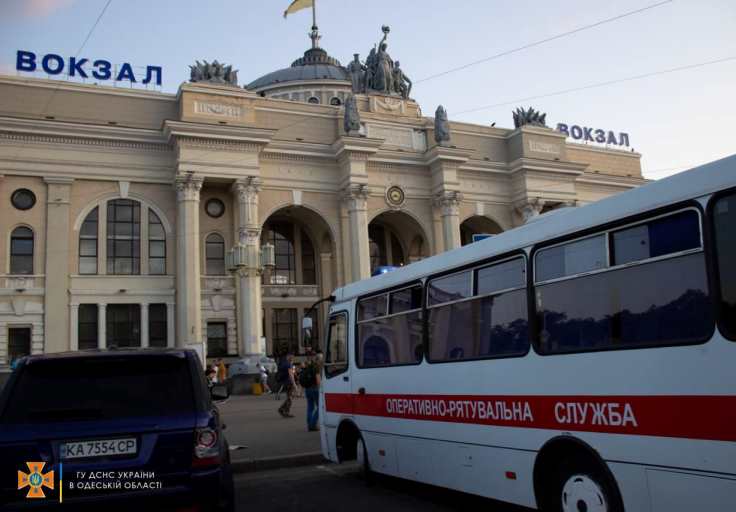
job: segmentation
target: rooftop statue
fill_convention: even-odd
[[[543,127],[547,127],[546,122],[546,113],[542,113],[529,106],[529,109],[519,108],[512,112],[515,128],[518,128],[522,126],[527,125]]]
[[[443,106],[439,105],[435,113],[434,124],[434,138],[438,145],[443,146],[448,146],[450,139],[450,131],[447,113]]]
[[[391,27],[383,25],[382,29],[383,37],[378,44],[371,49],[364,64],[359,61],[359,54],[354,54],[354,59],[347,67],[352,83],[354,93],[378,93],[388,95],[398,95],[404,98],[408,98],[413,84],[400,67],[398,61],[395,63],[387,51],[387,37]]]
[[[349,135],[358,135],[360,128],[360,117],[355,96],[351,94],[347,98],[345,102],[344,121],[344,130]]]
[[[206,60],[201,63],[197,60],[194,65],[190,65],[190,82],[206,82],[218,84],[225,84],[234,86],[238,86],[237,70],[233,70],[231,65],[226,66],[216,60],[209,64]]]

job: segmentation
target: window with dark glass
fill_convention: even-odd
[[[32,208],[36,203],[36,199],[35,194],[31,191],[27,189],[19,189],[14,191],[11,197],[11,202],[13,206],[17,209],[22,210],[28,210]]]
[[[273,346],[277,353],[284,353],[289,352],[293,354],[299,353],[299,344],[297,318],[297,310],[294,308],[274,308],[272,311],[272,336]]]
[[[136,201],[125,199],[119,199],[108,202],[107,209],[107,273],[113,275],[140,275],[140,204]]]
[[[99,208],[95,207],[86,217],[80,229],[79,248],[79,273],[83,275],[90,275],[97,274],[98,270],[98,214]]]
[[[167,304],[149,304],[149,346],[154,347],[167,347]]]
[[[140,347],[140,305],[136,304],[109,304],[106,309],[106,325],[107,347]]]
[[[10,274],[23,274],[28,275],[33,274],[34,236],[33,231],[27,227],[16,227],[11,234],[10,261]]]
[[[226,275],[225,262],[225,243],[223,237],[215,232],[207,236],[205,243],[206,269],[206,275]]]
[[[154,275],[166,275],[166,239],[164,227],[160,219],[154,211],[149,208],[149,231],[148,235],[149,239],[149,274]]]
[[[536,282],[544,281],[601,269],[607,267],[606,235],[603,234],[570,242],[541,250],[536,253],[535,262]]]
[[[619,265],[689,250],[701,247],[698,213],[692,209],[642,224],[612,232],[612,265]]]
[[[343,313],[330,317],[324,354],[324,370],[327,377],[329,378],[347,370],[348,365],[347,356],[347,316]]]
[[[433,305],[458,300],[472,296],[472,292],[471,271],[466,271],[430,280],[428,287],[428,305]]]
[[[369,252],[371,271],[372,273],[378,266],[403,266],[406,262],[403,249],[398,238],[393,231],[379,224],[371,224],[369,227]]]
[[[294,235],[294,228],[293,224],[282,222],[270,224],[265,235],[265,242],[272,244],[274,246],[275,266],[270,275],[270,284],[279,285],[296,284],[296,271],[295,258]]]
[[[8,329],[8,361],[11,362],[25,356],[30,355],[31,351],[31,329],[27,327],[15,328],[12,327]]]
[[[358,302],[358,352],[357,356],[358,366],[365,368],[419,363],[423,357],[421,297],[421,286],[416,286],[364,299]]]
[[[316,270],[315,253],[313,245],[310,238],[304,230],[301,230],[300,237],[301,235],[301,251],[302,273],[302,284],[307,285],[316,285]]]
[[[724,336],[732,340],[736,340],[736,193],[719,198],[713,205],[712,215],[713,221],[714,239],[720,291],[719,306],[720,329]]]
[[[80,304],[78,312],[78,348],[81,350],[90,349],[94,349],[98,347],[98,308],[97,304]]]
[[[227,324],[224,322],[207,322],[207,353],[208,357],[221,357],[227,355]]]
[[[525,258],[519,257],[475,270],[476,292],[474,296],[469,293],[469,271],[430,281],[429,287],[434,286],[436,298],[442,289],[440,296],[449,300],[435,300],[428,308],[429,360],[435,362],[500,357],[526,354],[529,347],[529,334],[525,266]]]
[[[688,210],[684,215],[676,214],[669,218],[658,219],[611,233],[614,261],[619,264],[674,253],[672,257],[650,261],[639,265],[611,269],[605,272],[571,278],[537,285],[535,291],[535,303],[538,316],[538,336],[541,353],[556,353],[697,343],[707,339],[712,331],[714,319],[708,297],[709,293],[703,252],[679,253],[700,246],[699,216],[691,217]],[[668,232],[675,240],[661,240]],[[683,232],[671,233],[672,226]]]

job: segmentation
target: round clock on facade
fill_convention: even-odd
[[[396,186],[392,186],[387,189],[386,194],[386,199],[390,206],[398,207],[402,205],[405,200],[405,196],[404,192],[400,187]]]
[[[205,207],[206,212],[210,217],[217,218],[221,217],[225,211],[225,205],[221,200],[214,198],[207,200]]]
[[[36,202],[36,198],[33,192],[27,189],[19,189],[14,191],[11,197],[11,202],[14,207],[20,210],[29,210],[34,206]]]

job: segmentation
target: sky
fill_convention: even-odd
[[[321,46],[345,65],[359,52],[362,59],[382,36],[381,25],[390,25],[388,52],[414,82],[412,96],[430,117],[440,103],[445,107],[451,120],[513,128],[512,110],[518,106],[532,106],[547,114],[548,126],[564,123],[629,133],[631,147],[641,154],[644,177],[657,179],[736,152],[736,100],[736,0],[618,0],[614,2],[583,0],[317,0],[317,19],[322,37]],[[290,0],[113,0],[78,56],[140,66],[157,65],[163,68],[163,91],[174,93],[189,76],[189,65],[202,58],[233,64],[243,85],[269,72],[288,66],[309,47],[310,9],[282,18]],[[0,0],[0,73],[15,75],[16,51],[23,50],[44,54],[76,55],[108,0]],[[429,80],[423,78],[622,14],[662,3],[650,9]],[[560,94],[553,93],[726,58],[726,62]]]

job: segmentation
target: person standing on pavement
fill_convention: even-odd
[[[278,372],[280,378],[278,379],[282,382],[286,396],[285,400],[278,410],[281,415],[286,418],[290,418],[294,417],[290,411],[292,404],[292,400],[295,387],[293,359],[293,355],[289,352],[280,364]]]
[[[261,362],[257,363],[257,367],[259,374],[260,378],[260,382],[263,389],[263,392],[267,394],[271,394],[272,392],[268,384],[268,373],[264,365]]]
[[[315,431],[319,430],[318,426],[320,373],[321,369],[318,357],[310,355],[305,367],[302,370],[300,377],[300,384],[302,385],[307,401],[307,427],[308,431]]]

